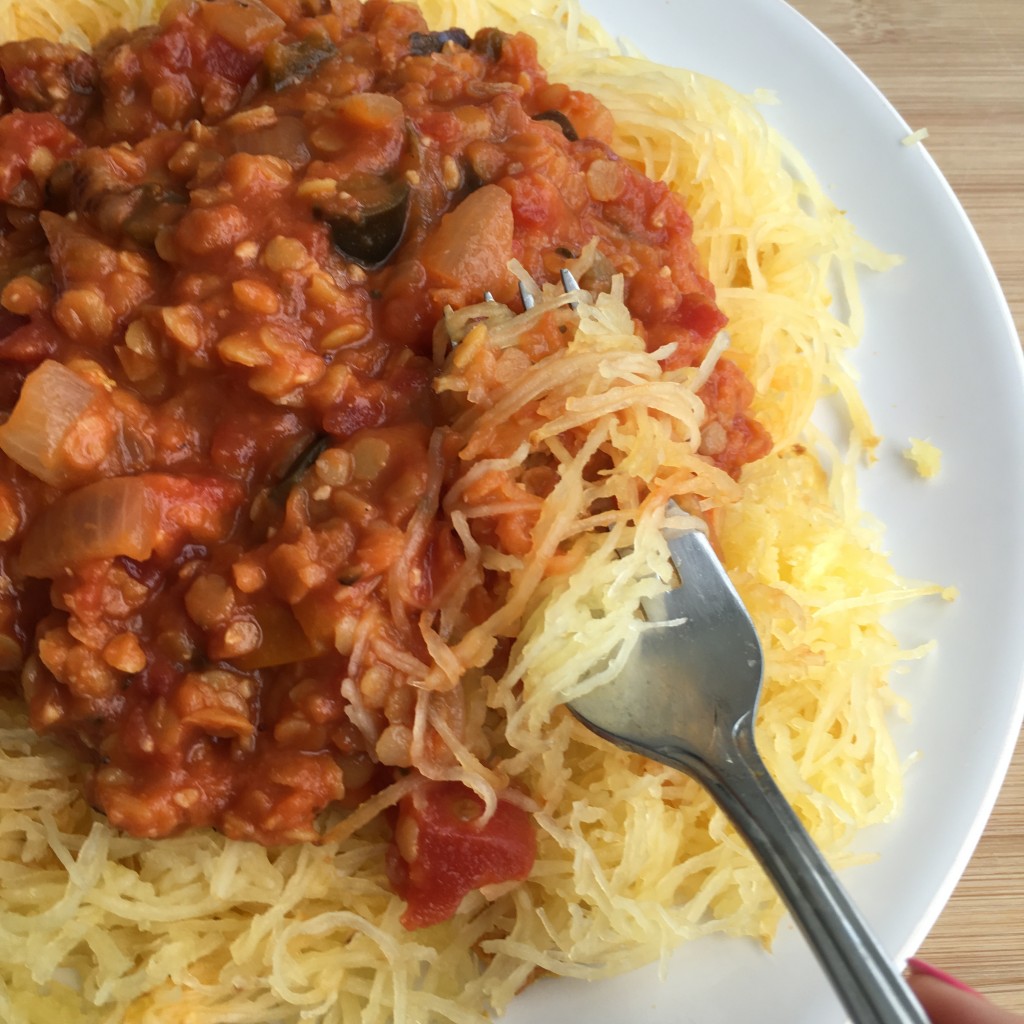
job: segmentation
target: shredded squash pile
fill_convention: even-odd
[[[153,22],[167,0],[64,0],[56,5],[41,0],[26,0],[26,2],[9,2],[0,7],[0,40],[5,41],[35,37],[59,40],[85,48],[115,29],[122,28],[132,30]]]
[[[613,675],[637,638],[637,601],[671,576],[661,532],[666,496],[709,510],[730,572],[755,619],[767,656],[767,678],[757,734],[764,758],[825,853],[841,864],[852,832],[895,815],[901,799],[900,767],[885,721],[900,704],[886,680],[907,656],[880,622],[883,612],[936,588],[906,586],[881,552],[879,530],[857,506],[852,466],[876,442],[843,357],[863,328],[855,272],[887,268],[893,261],[859,240],[799,159],[767,126],[752,104],[723,85],[626,56],[574,7],[549,1],[423,2],[430,25],[521,29],[537,37],[549,77],[595,93],[616,116],[618,152],[681,192],[695,221],[695,238],[730,323],[728,353],[756,385],[755,413],[776,441],[773,454],[747,467],[738,484],[698,457],[702,407],[695,394],[722,350],[716,346],[702,367],[666,374],[636,336],[620,293],[571,296],[580,322],[571,344],[529,367],[513,356],[544,317],[559,316],[571,298],[548,286],[532,312],[517,317],[492,303],[452,313],[443,328],[457,340],[438,382],[458,410],[453,426],[476,461],[444,501],[467,550],[466,586],[484,569],[501,569],[510,579],[507,605],[450,646],[442,635],[426,636],[436,663],[425,685],[443,688],[445,672],[463,672],[490,712],[479,727],[503,730],[501,773],[533,798],[540,843],[532,877],[469,896],[452,922],[408,933],[382,866],[388,835],[377,819],[336,828],[329,843],[274,850],[200,833],[153,842],[113,832],[80,796],[75,758],[31,731],[19,706],[0,706],[0,1018],[8,1024],[48,1024],[56,1020],[135,1024],[479,1022],[501,1009],[540,971],[587,978],[615,974],[663,956],[686,939],[716,931],[770,941],[782,910],[773,889],[705,792],[679,774],[614,750],[584,731],[558,704]],[[474,539],[472,485],[486,471],[524,473],[537,446],[559,459],[561,471],[533,537],[534,551],[557,552],[574,570],[555,584],[527,557],[515,561]],[[0,37],[63,33],[73,41],[152,18],[154,4],[129,0],[66,0],[56,8],[32,0],[0,11]],[[849,452],[837,453],[809,422],[817,401],[831,394],[845,402],[854,428]],[[491,772],[465,749],[459,777],[488,797]],[[495,636],[516,635],[501,676],[487,674]],[[583,470],[598,448],[610,458],[610,470],[596,482]],[[559,448],[559,437],[574,430],[588,438],[576,455]],[[832,313],[836,280],[848,317]],[[543,420],[524,429],[526,407]]]

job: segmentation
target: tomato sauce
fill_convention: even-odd
[[[154,838],[201,826],[269,845],[319,839],[324,813],[355,806],[409,770],[418,696],[409,680],[431,659],[416,623],[440,605],[465,555],[451,525],[436,513],[438,492],[459,456],[439,431],[445,412],[433,389],[432,333],[446,305],[519,301],[508,263],[517,258],[537,280],[549,280],[596,237],[606,272],[626,275],[626,301],[652,349],[675,342],[669,365],[696,365],[725,321],[701,272],[682,201],[620,160],[609,147],[611,119],[595,98],[547,81],[529,36],[428,30],[416,8],[384,1],[173,0],[156,27],[110,36],[91,53],[38,40],[0,46],[0,506],[0,663],[6,686],[25,695],[35,729],[58,736],[81,752],[90,799],[118,829]],[[506,798],[486,823],[465,786],[429,782],[401,803],[396,843],[391,875],[414,928],[449,916],[469,888],[526,876],[534,853],[528,814]],[[768,450],[765,431],[747,415],[751,388],[736,367],[722,361],[702,393],[716,427],[706,457],[731,473]],[[496,523],[495,533],[512,552],[528,544],[528,523]],[[466,726],[454,699],[440,710],[455,735]]]

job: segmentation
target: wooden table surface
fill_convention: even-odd
[[[1024,0],[788,0],[853,59],[891,101],[914,129],[925,127],[930,134],[926,144],[967,211],[991,259],[1013,313],[1019,336],[1024,337]],[[921,951],[921,957],[962,979],[1007,1008],[1024,1014],[1024,739],[1023,735],[998,803],[968,870]]]

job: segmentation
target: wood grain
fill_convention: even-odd
[[[990,257],[1011,308],[1018,334],[1024,337],[1024,1],[1013,0],[789,0],[862,68],[914,128],[928,128],[927,146],[965,207]],[[1022,737],[995,810],[971,863],[951,901],[922,948],[920,956],[966,981],[1004,1007],[1024,1014],[1024,741]]]

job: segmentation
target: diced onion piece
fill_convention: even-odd
[[[264,47],[281,34],[284,28],[284,21],[259,0],[235,0],[235,3],[204,4],[199,7],[199,16],[207,28],[239,50],[245,52]]]
[[[63,569],[94,559],[124,556],[143,561],[151,555],[160,535],[161,525],[160,503],[154,499],[143,477],[119,477],[90,484],[62,497],[45,509],[32,526],[22,546],[20,557],[20,572],[32,577],[56,577]]]
[[[53,486],[64,487],[71,481],[71,471],[62,457],[64,441],[70,430],[101,393],[100,389],[58,362],[46,360],[26,378],[17,402],[7,422],[0,427],[0,448],[15,462],[38,478]]]
[[[20,555],[20,571],[28,576],[54,577],[68,567],[74,568],[89,560],[124,556],[142,562],[153,556],[168,558],[189,538],[204,542],[222,537],[230,531],[235,512],[245,493],[237,482],[213,477],[192,477],[150,473],[134,477],[120,476],[92,483],[59,498],[37,517],[24,540]]]
[[[428,273],[447,287],[464,287],[470,292],[488,289],[496,290],[511,278],[506,266],[513,254],[512,245],[514,226],[511,199],[508,193],[497,185],[485,185],[470,194],[450,212],[442,217],[440,223],[422,245],[421,260]]]

